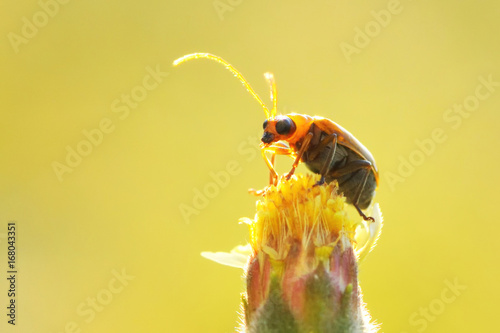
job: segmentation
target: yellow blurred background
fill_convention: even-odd
[[[360,279],[367,307],[384,332],[494,332],[500,294],[498,283],[498,208],[500,117],[500,2],[492,1],[377,0],[369,3],[349,1],[147,1],[141,2],[105,1],[32,0],[0,3],[1,66],[0,171],[0,332],[233,332],[238,320],[239,295],[244,286],[240,270],[218,265],[200,257],[200,251],[226,251],[247,241],[247,228],[237,223],[239,217],[253,217],[255,200],[246,189],[265,187],[269,175],[257,149],[265,113],[233,76],[218,64],[202,59],[173,68],[171,61],[190,52],[210,52],[223,57],[240,70],[267,103],[269,91],[262,74],[269,70],[277,76],[280,111],[326,116],[349,130],[369,148],[377,160],[381,181],[376,198],[385,216],[385,226],[377,247],[360,268]],[[17,223],[17,265],[16,326],[7,323],[7,222]],[[293,162],[285,157],[278,161],[283,171]]]

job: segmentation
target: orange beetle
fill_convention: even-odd
[[[352,204],[364,219],[373,221],[373,217],[368,217],[360,210],[369,208],[379,181],[378,171],[374,158],[365,146],[346,130],[334,122],[326,118],[293,113],[285,115],[277,115],[277,90],[273,75],[265,72],[265,77],[270,85],[273,107],[270,111],[239,72],[232,66],[220,57],[206,53],[193,53],[180,58],[174,61],[174,65],[193,59],[202,58],[210,59],[221,63],[237,77],[263,108],[267,118],[263,124],[264,132],[261,146],[264,159],[271,172],[270,183],[276,183],[278,176],[274,168],[274,159],[276,154],[292,156],[295,160],[290,171],[285,177],[289,180],[299,163],[303,162],[312,172],[322,175],[319,184],[336,180],[348,203]],[[270,160],[265,153],[270,152],[272,156]],[[257,194],[265,191],[256,191]]]

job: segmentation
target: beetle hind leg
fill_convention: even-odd
[[[323,140],[315,149],[316,150],[311,153],[313,154],[313,158],[317,155],[318,149],[318,148],[322,149],[331,141],[333,142],[332,149],[330,149],[326,158],[323,166],[320,171],[321,179],[314,185],[317,186],[321,185],[325,183],[325,177],[328,173],[335,156],[337,145],[337,137],[336,133],[333,133]]]
[[[370,173],[370,169],[364,168],[365,174],[362,183],[360,183],[358,191],[355,198],[356,198],[354,203],[353,204],[364,221],[368,221],[375,222],[374,218],[372,217],[368,217],[363,213],[358,205],[361,195],[365,187],[368,177]]]
[[[322,185],[326,182],[325,180],[325,176],[321,176],[320,180],[313,186],[318,186]]]
[[[372,217],[367,217],[362,211],[359,207],[358,204],[354,204],[354,206],[358,212],[359,214],[363,219],[365,221],[375,222],[375,219]]]
[[[373,217],[367,217],[361,210],[359,206],[359,202],[361,197],[367,181],[370,174],[370,170],[372,166],[371,162],[364,160],[357,160],[351,162],[347,164],[343,167],[334,171],[334,172],[330,174],[333,178],[338,178],[345,175],[350,174],[359,170],[364,170],[364,175],[362,180],[358,186],[358,190],[354,196],[352,203],[357,210],[361,217],[366,221],[370,221],[374,222]]]

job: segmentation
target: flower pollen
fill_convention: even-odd
[[[322,185],[315,185],[320,178],[310,175],[298,175],[287,181],[281,179],[277,186],[271,185],[257,203],[257,212],[254,220],[249,223],[250,235],[250,243],[255,253],[262,251],[270,254],[272,248],[274,255],[274,259],[282,260],[287,257],[292,242],[300,242],[303,248],[315,248],[318,258],[325,257],[320,253],[331,252],[342,234],[352,241],[356,230],[360,222],[350,218],[345,209],[345,198],[341,195],[337,194],[338,186],[336,182]]]

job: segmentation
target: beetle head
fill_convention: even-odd
[[[277,116],[266,120],[263,125],[264,131],[261,141],[265,144],[270,144],[282,140],[286,141],[288,139],[295,133],[296,129],[296,125],[290,117],[286,116]]]
[[[313,117],[301,114],[291,113],[286,115],[281,115],[269,118],[264,123],[264,133],[261,140],[265,146],[268,146],[275,142],[282,140],[287,142],[292,145],[304,138],[314,120]]]

